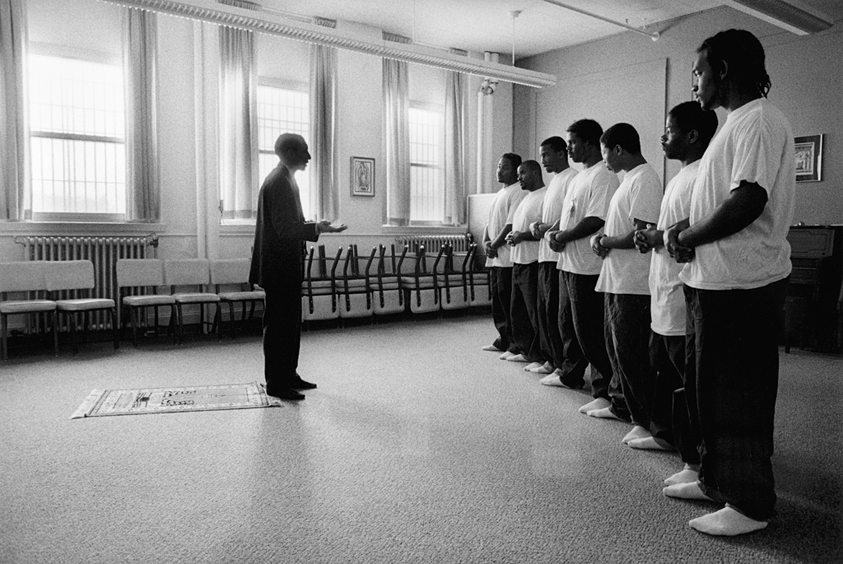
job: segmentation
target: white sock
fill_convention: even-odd
[[[681,483],[668,486],[662,489],[665,496],[682,499],[714,501],[702,492],[699,480],[691,483]]]
[[[668,486],[681,483],[686,483],[697,482],[699,478],[699,473],[698,468],[688,464],[685,464],[683,469],[664,480],[664,484]]]
[[[599,397],[585,405],[581,406],[578,410],[579,413],[587,414],[589,410],[590,411],[600,409],[611,406],[611,402],[605,398]]]
[[[662,439],[651,436],[643,438],[630,440],[630,441],[626,443],[629,447],[636,449],[643,450],[668,451],[674,450],[674,447]]]
[[[765,521],[757,521],[746,516],[729,506],[723,507],[723,509],[689,521],[689,525],[696,530],[710,535],[727,536],[734,536],[748,533],[763,529],[769,524]]]
[[[622,443],[627,444],[633,440],[646,438],[652,436],[650,432],[645,428],[636,424],[631,431],[622,439]]]
[[[621,421],[622,420],[611,411],[611,407],[606,407],[599,409],[591,410],[587,412],[588,416],[597,418],[610,419]]]
[[[537,362],[533,362],[524,367],[524,371],[532,372],[533,371],[538,368],[541,368],[543,365]]]

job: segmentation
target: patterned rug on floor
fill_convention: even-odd
[[[279,399],[267,395],[262,385],[257,382],[239,384],[215,385],[139,389],[131,390],[93,390],[82,404],[71,417],[71,419],[101,416],[180,412],[272,407],[279,407],[283,404]]]

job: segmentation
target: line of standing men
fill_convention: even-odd
[[[541,384],[576,389],[584,387],[589,364],[592,400],[578,409],[589,416],[630,422],[634,427],[621,441],[634,449],[678,450],[685,468],[665,480],[664,494],[668,497],[712,501],[724,507],[689,522],[692,528],[711,535],[739,535],[764,528],[774,515],[775,496],[771,462],[778,373],[778,320],[791,267],[787,232],[792,221],[795,184],[793,137],[787,118],[765,99],[770,87],[762,45],[750,32],[732,29],[714,35],[698,48],[693,69],[695,102],[681,103],[669,112],[661,144],[668,158],[680,160],[683,166],[662,195],[661,180],[642,155],[637,130],[623,122],[604,131],[594,119],[580,119],[567,128],[567,142],[555,136],[541,142],[541,164],[555,176],[545,188],[538,163],[507,152],[498,163],[497,178],[504,186],[494,198],[483,241],[491,274],[492,310],[498,338],[484,350],[499,351],[502,360],[526,363],[525,370],[544,375]],[[717,107],[725,109],[728,117],[717,135]],[[568,167],[568,157],[583,168],[578,173]]]

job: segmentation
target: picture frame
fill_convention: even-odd
[[[796,182],[817,182],[822,180],[822,166],[823,134],[795,137],[796,178]]]
[[[357,196],[374,197],[375,193],[375,158],[357,157],[352,156],[351,161],[350,173],[351,181],[351,192],[352,196]]]

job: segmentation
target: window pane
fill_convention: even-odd
[[[410,219],[414,221],[442,221],[444,216],[444,203],[443,140],[444,118],[441,112],[416,108],[411,108],[409,115],[410,137],[411,185],[411,210]]]
[[[302,135],[309,144],[309,97],[307,92],[260,85],[258,89],[258,106],[257,110],[259,145],[260,154],[259,161],[259,176],[261,183],[279,162],[274,152],[275,140],[283,133],[296,133]],[[302,206],[305,217],[311,217],[311,193],[308,171],[297,173],[296,179],[299,186]]]
[[[123,85],[122,69],[118,66],[49,56],[33,55],[28,60],[30,95],[32,207],[34,213],[126,214],[126,172]]]

